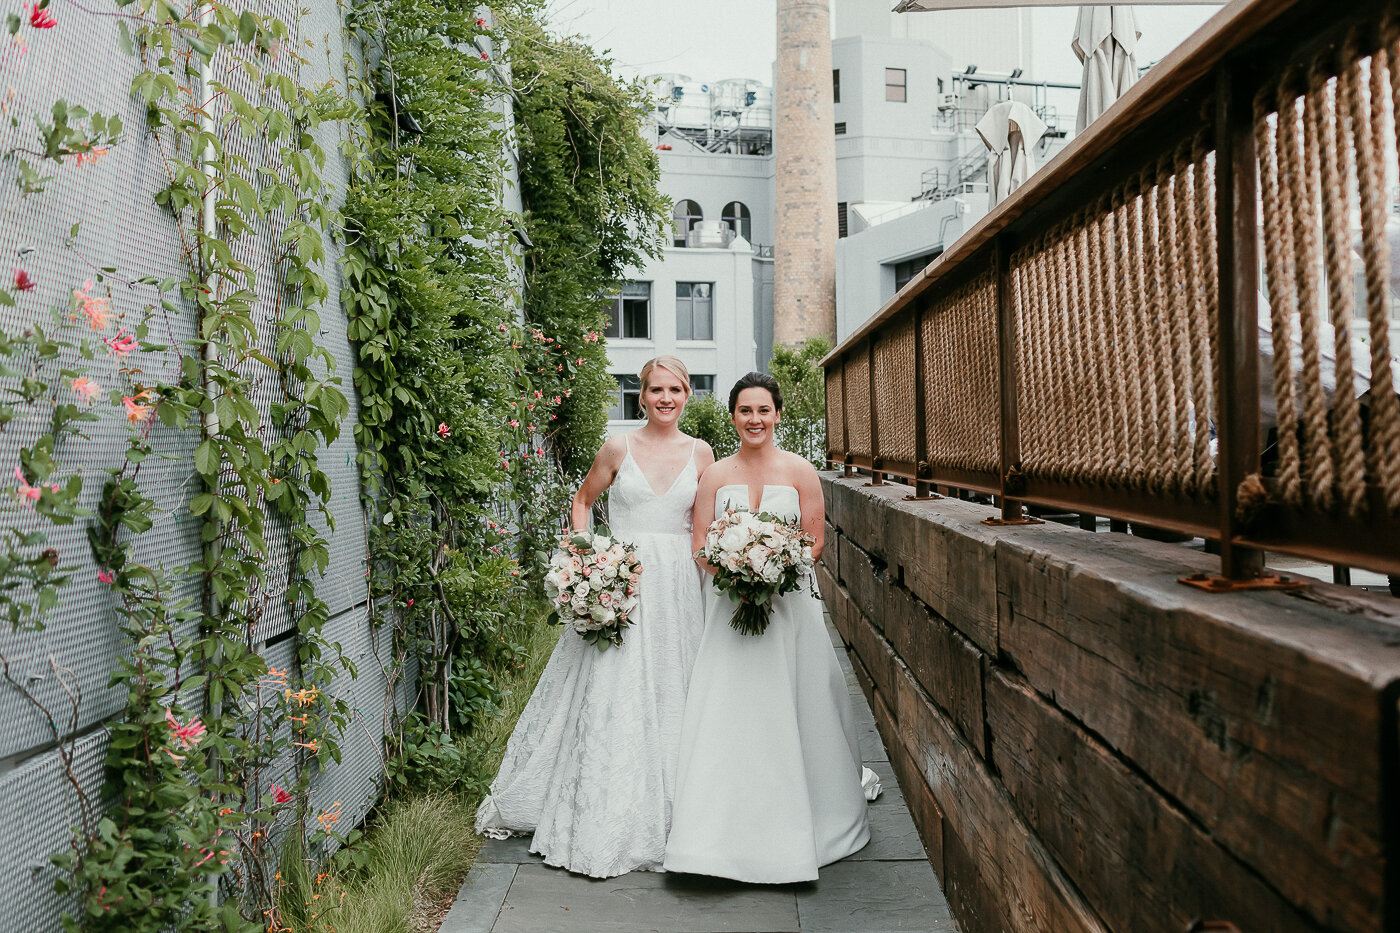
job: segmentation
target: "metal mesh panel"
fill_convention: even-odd
[[[173,144],[146,131],[144,105],[128,92],[139,63],[119,48],[117,18],[85,15],[70,7],[60,29],[49,30],[20,57],[8,45],[0,54],[8,83],[19,90],[0,129],[5,149],[36,147],[35,119],[60,98],[104,114],[119,114],[127,128],[122,142],[94,164],[53,166],[45,194],[20,198],[11,160],[0,175],[0,249],[36,283],[12,308],[0,308],[0,321],[13,332],[43,321],[102,266],[118,269],[94,289],[112,302],[111,334],[147,319],[151,340],[170,345],[166,353],[142,354],[143,380],[175,382],[195,326],[194,310],[164,311],[155,289],[133,281],[141,275],[185,277],[181,231],[152,195],[169,184],[160,147]],[[387,687],[380,662],[370,653],[376,636],[387,653],[388,637],[371,634],[365,610],[365,534],[352,430],[357,411],[350,378],[355,363],[339,301],[338,249],[328,238],[324,268],[331,294],[321,306],[319,342],[331,351],[352,409],[338,441],[319,455],[333,488],[330,571],[318,585],[334,616],[326,631],[359,664],[360,682],[341,676],[332,687],[356,709],[340,766],[317,778],[317,795],[343,802],[342,830],[363,816],[379,775]],[[44,527],[63,564],[78,568],[42,632],[0,632],[0,653],[9,663],[11,675],[67,729],[74,714],[68,691],[78,698],[76,776],[92,799],[99,799],[105,750],[103,722],[120,713],[125,693],[108,687],[109,674],[125,646],[118,631],[111,589],[98,581],[86,537],[87,523]],[[0,839],[0,929],[56,929],[60,904],[48,855],[65,848],[76,819],[75,795],[61,772],[47,720],[18,690],[0,688],[0,769]],[[154,426],[147,439],[158,454],[143,462],[137,481],[157,502],[154,529],[133,539],[133,560],[173,572],[200,559],[199,521],[188,514],[187,503],[202,483],[191,464],[198,433]],[[272,355],[279,319],[288,302],[278,265],[286,219],[276,212],[254,222],[251,234],[233,240],[234,256],[255,271],[253,316],[262,349]],[[257,11],[284,19],[305,59],[300,84],[342,80],[341,8],[327,0],[315,0],[303,10],[287,0],[275,0]],[[130,432],[125,420],[108,411],[101,422],[85,426],[88,440],[65,440],[56,451],[64,475],[79,471],[84,479],[83,507],[96,508],[107,470],[122,463]],[[269,515],[267,577],[254,639],[260,642],[287,633],[293,622],[284,594],[290,567],[287,525]],[[21,411],[0,436],[0,462],[15,463],[18,451],[48,430],[48,413]],[[276,442],[271,406],[284,400],[288,389],[274,370],[250,371],[252,400],[264,419],[264,442]],[[280,169],[277,152],[232,130],[224,141],[230,155],[248,160],[249,180],[262,165]],[[328,155],[323,179],[342,197],[349,175],[336,147],[340,127],[324,125],[315,134]],[[215,78],[260,104],[269,105],[222,50],[214,61]],[[107,389],[121,385],[115,363],[100,353],[87,374]],[[288,638],[264,650],[270,664],[289,668],[296,641]],[[9,510],[7,496],[0,503],[11,527],[37,527],[33,514]],[[411,678],[394,684],[400,710],[411,699]],[[292,75],[297,56],[283,54],[273,68]],[[276,780],[290,762],[267,767],[258,781]],[[186,577],[181,595],[197,594],[198,580]],[[216,97],[211,106],[217,120],[225,101]]]
[[[914,320],[907,314],[905,319],[897,323],[875,342],[875,379],[880,457],[911,464],[916,459],[915,354]]]

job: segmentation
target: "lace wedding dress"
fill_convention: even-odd
[[[710,588],[704,633],[692,676],[683,728],[672,828],[664,864],[666,870],[718,876],[747,882],[780,883],[816,880],[818,868],[856,852],[870,841],[865,800],[879,790],[875,774],[863,772],[847,687],[823,619],[821,604],[805,587],[777,598],[765,634],[749,637],[730,627],[733,605],[728,597]],[[800,516],[798,491],[791,486],[766,485],[758,508],[790,520]],[[725,486],[716,491],[716,515],[733,506],[748,507],[747,486]]]
[[[509,740],[501,767],[476,816],[476,831],[535,832],[529,851],[542,855],[545,863],[599,878],[640,870],[661,870],[670,820],[680,728],[689,677],[703,627],[700,575],[691,555],[691,515],[698,479],[694,456],[668,489],[657,495],[630,453],[630,446],[611,488],[609,506],[611,530],[619,538],[636,545],[643,567],[636,623],[624,631],[622,647],[600,652],[569,630],[563,634]]]

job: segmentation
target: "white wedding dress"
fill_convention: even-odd
[[[780,883],[816,880],[818,868],[854,853],[870,841],[862,767],[847,687],[824,622],[821,604],[805,587],[776,599],[768,627],[761,636],[743,635],[730,626],[734,603],[711,585],[707,590],[707,618],[687,700],[671,832],[664,864],[665,870],[718,876],[747,882]],[[800,515],[798,491],[791,486],[766,485],[758,509],[792,520]],[[725,486],[716,491],[716,514],[733,506],[748,507],[746,486]]]
[[[691,515],[698,479],[694,456],[665,493],[655,494],[630,452],[630,446],[610,489],[610,528],[616,537],[636,545],[643,568],[635,624],[624,630],[622,646],[601,652],[570,630],[564,632],[509,740],[501,767],[477,813],[476,831],[535,832],[529,851],[542,855],[545,863],[602,879],[635,870],[661,870],[670,821],[680,730],[688,682],[703,628],[700,575],[691,552]]]

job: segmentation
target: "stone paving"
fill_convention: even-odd
[[[885,791],[870,807],[872,840],[860,853],[821,870],[818,882],[774,886],[752,885],[700,876],[637,872],[606,880],[591,879],[546,866],[528,851],[529,837],[488,841],[440,929],[442,933],[805,933],[956,933],[957,929],[891,770],[872,715],[833,631],[856,713],[863,759],[881,776]]]

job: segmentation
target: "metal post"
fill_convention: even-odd
[[[925,500],[941,498],[934,491],[928,478],[932,472],[929,456],[925,376],[923,327],[926,302],[920,300],[914,311],[915,399],[915,494],[904,498],[915,500]]]
[[[1007,233],[998,235],[993,245],[997,313],[998,377],[1000,430],[999,451],[999,478],[1000,494],[997,498],[1001,513],[999,518],[985,520],[989,524],[1039,524],[1040,520],[1023,517],[1022,502],[1016,498],[1020,466],[1016,352],[1017,344],[1016,309],[1010,271],[1010,256],[1013,246]]]
[[[1263,552],[1234,543],[1239,527],[1236,511],[1238,486],[1247,476],[1260,472],[1260,442],[1258,356],[1258,288],[1257,171],[1249,84],[1235,81],[1235,65],[1224,64],[1216,71],[1216,216],[1219,280],[1219,355],[1216,379],[1220,539],[1222,575],[1233,580],[1257,577],[1263,568]]]

